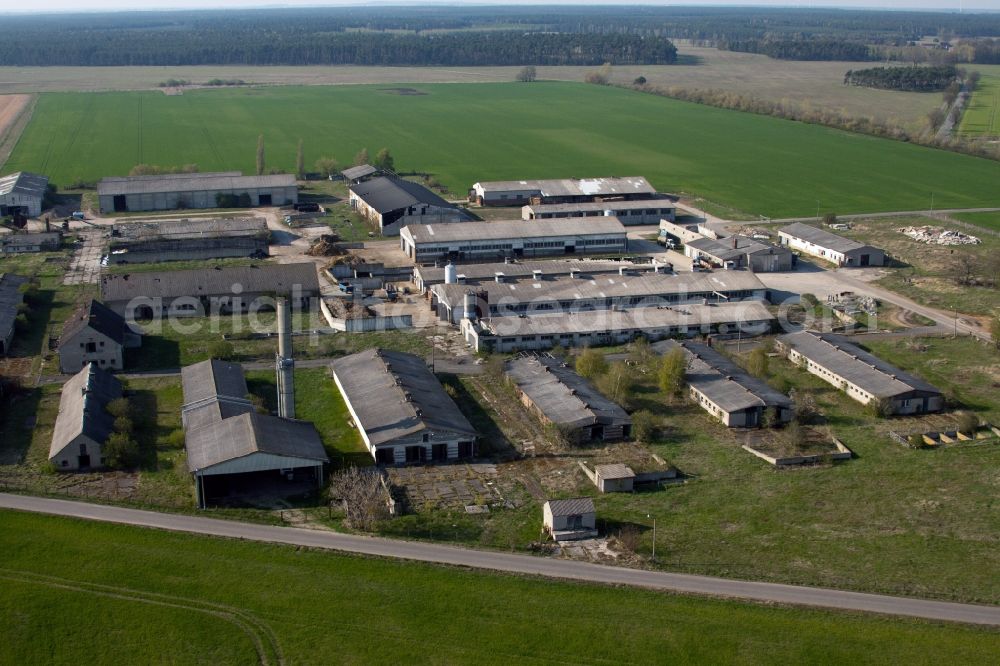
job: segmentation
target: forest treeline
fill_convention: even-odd
[[[424,6],[132,12],[96,14],[5,16],[5,37],[0,42],[0,65],[294,65],[319,64],[400,65],[537,65],[654,64],[675,62],[676,52],[670,40],[683,38],[722,48],[765,54],[776,58],[806,60],[927,60],[931,62],[1000,62],[1000,14],[711,7],[581,7],[523,6],[445,7]],[[914,45],[917,41],[936,34],[958,46],[951,51]]]
[[[916,92],[942,92],[957,80],[958,70],[952,65],[941,65],[939,66],[913,66],[879,67],[848,71],[843,79],[846,85],[893,90]]]

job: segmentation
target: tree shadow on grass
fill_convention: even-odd
[[[158,465],[157,442],[159,437],[169,435],[175,428],[159,425],[157,418],[158,410],[158,398],[155,392],[150,390],[137,390],[127,392],[133,423],[133,436],[139,448],[139,460],[138,469],[146,471],[155,471],[162,468]]]
[[[181,364],[180,347],[177,341],[154,335],[142,336],[141,346],[137,348],[130,348],[125,350],[125,367],[127,371],[162,370],[179,368]]]
[[[16,397],[4,400],[0,405],[0,464],[18,464],[23,463],[28,450],[31,444],[36,416],[42,397],[42,391],[38,388],[32,388],[19,393]]]
[[[14,337],[10,357],[28,357],[46,353],[47,349],[42,348],[48,329],[53,308],[64,304],[55,301],[55,290],[37,290],[28,305],[29,309],[27,313],[28,325],[25,330],[18,330]]]
[[[478,449],[480,456],[485,457],[508,459],[513,459],[517,457],[517,451],[490,415],[464,386],[455,375],[440,375],[443,384],[452,388],[454,399],[461,411],[468,419],[480,436]]]

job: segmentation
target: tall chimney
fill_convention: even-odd
[[[288,301],[285,297],[280,297],[277,301],[278,351],[276,358],[276,367],[278,398],[278,416],[285,418],[295,418],[294,393],[294,364],[292,346],[292,324]]]

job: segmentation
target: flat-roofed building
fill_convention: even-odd
[[[499,274],[506,280],[512,280],[530,278],[549,278],[574,275],[579,276],[589,276],[619,274],[623,269],[627,272],[669,272],[671,266],[660,264],[655,261],[649,264],[637,264],[626,260],[574,259],[566,260],[553,259],[536,261],[517,261],[437,266],[414,266],[413,271],[413,280],[419,290],[424,291],[438,284],[465,284],[474,286],[486,282],[495,281]]]
[[[854,267],[883,266],[885,262],[885,254],[883,250],[829,232],[814,226],[802,223],[794,223],[779,229],[779,240],[782,245],[825,260],[840,266]]]
[[[265,219],[256,217],[235,218],[190,219],[150,222],[119,222],[112,226],[109,257],[109,263],[117,264],[196,260],[241,257],[263,258],[268,255],[270,233]]]
[[[617,218],[603,217],[583,225],[577,220],[506,221],[435,225],[413,225],[405,227],[400,231],[401,250],[415,263],[426,263],[443,260],[458,261],[500,261],[508,257],[512,258],[590,254],[622,254],[628,251],[627,231]]]
[[[795,263],[795,256],[787,247],[774,245],[765,241],[738,235],[734,235],[723,239],[701,238],[691,240],[684,245],[684,254],[696,262],[701,261],[718,268],[737,269],[745,268],[755,272],[776,272],[793,270]]]
[[[676,217],[676,205],[671,199],[649,199],[651,200],[594,202],[566,204],[545,204],[527,205],[522,208],[522,219],[529,220],[561,219],[568,218],[617,217],[622,224],[628,226],[657,224],[662,220],[674,221]]]
[[[278,206],[292,205],[298,202],[298,189],[294,174],[245,176],[240,172],[214,172],[104,178],[98,185],[99,206],[102,213],[183,209],[203,209],[223,207]]]
[[[56,251],[61,248],[62,236],[59,231],[51,232],[22,232],[0,235],[0,254],[13,254]]]
[[[53,430],[48,459],[59,471],[74,471],[105,466],[105,461],[103,448],[114,428],[114,418],[107,410],[108,403],[123,396],[121,383],[110,372],[103,370],[92,363],[84,367],[64,384],[61,392],[59,410]]]
[[[794,417],[794,403],[789,397],[773,389],[765,382],[749,374],[728,358],[706,345],[689,341],[676,343],[661,343],[666,351],[678,344],[683,349],[687,358],[685,377],[691,399],[729,427],[758,427],[764,425],[774,426],[789,422]]]
[[[22,285],[28,282],[29,278],[9,273],[0,273],[0,356],[9,354],[16,330],[16,320],[19,313],[19,308],[23,301]]]
[[[505,363],[505,374],[514,385],[523,404],[546,424],[551,424],[558,428],[569,441],[577,443],[593,440],[614,441],[631,438],[632,419],[624,409],[600,393],[589,381],[582,377],[560,360],[545,356],[524,355]]]
[[[644,177],[607,177],[603,178],[500,181],[484,181],[475,183],[469,192],[469,200],[481,206],[522,206],[528,204],[548,204],[581,203],[613,200],[624,201],[657,198],[657,192]]]
[[[473,286],[458,284],[441,284],[431,287],[431,306],[442,320],[457,324],[468,315],[483,318],[611,309],[623,309],[754,300],[767,301],[767,289],[754,274],[747,271],[730,271],[668,274],[649,272],[606,275],[507,280],[504,276],[498,276],[492,281]]]
[[[463,318],[460,327],[463,338],[475,351],[503,353],[549,350],[558,345],[564,347],[600,346],[624,344],[641,337],[653,340],[668,338],[716,334],[750,337],[771,332],[777,320],[760,301],[745,301],[707,305],[694,304],[614,310],[610,309],[536,315],[523,317],[498,317],[487,319]]]
[[[415,182],[396,177],[376,177],[350,186],[350,204],[358,213],[377,226],[382,234],[387,236],[399,234],[401,228],[410,225],[455,223],[467,221],[469,217],[462,209],[448,202],[430,190]]]
[[[211,359],[182,368],[181,376],[183,393],[182,420],[185,432],[185,445],[188,468],[195,480],[197,503],[200,509],[233,495],[254,495],[260,492],[273,493],[276,487],[294,493],[322,486],[323,467],[329,460],[313,423],[258,413],[251,400],[242,368],[235,364]]]
[[[49,181],[47,176],[25,172],[18,172],[0,177],[0,216],[17,215],[28,217],[38,217],[41,213],[42,207]]]
[[[103,273],[101,279],[102,302],[128,320],[168,316],[204,316],[213,312],[226,313],[249,311],[253,305],[271,310],[274,297],[283,296],[291,299],[293,306],[302,307],[308,305],[310,299],[319,297],[319,285],[316,264],[303,262],[284,264],[264,264],[236,267],[222,267],[175,271],[155,271],[117,274]]]
[[[331,364],[332,374],[363,439],[376,463],[390,465],[451,461],[472,458],[475,453],[476,432],[422,358],[409,354],[382,349],[370,349],[335,360]]]
[[[927,382],[888,363],[865,351],[842,336],[832,334],[803,331],[777,337],[777,346],[794,363],[844,392],[853,399],[865,405],[877,400],[889,402],[892,414],[916,414],[941,411],[945,400],[939,390]]]

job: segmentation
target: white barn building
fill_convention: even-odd
[[[201,209],[218,208],[225,199],[234,198],[232,204],[224,207],[277,206],[293,205],[298,202],[298,190],[295,175],[285,174],[254,176],[245,176],[240,172],[219,172],[215,173],[191,173],[128,177],[111,177],[103,179],[98,185],[98,196],[101,213],[186,209]]]

